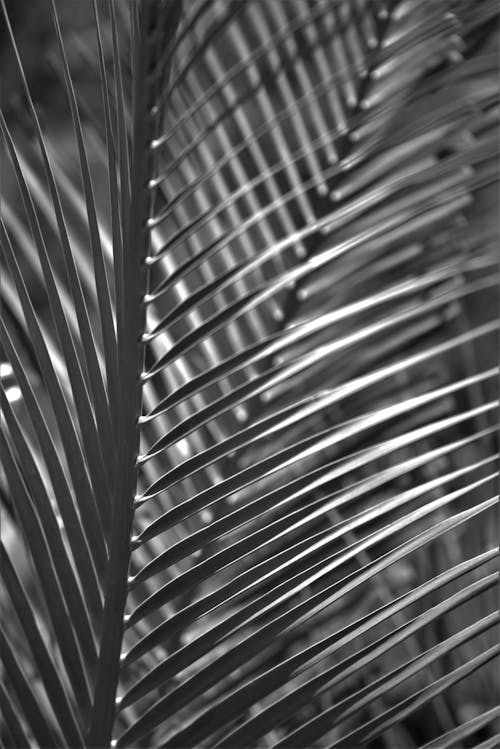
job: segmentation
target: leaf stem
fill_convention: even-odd
[[[153,136],[157,113],[155,108],[157,72],[154,68],[157,49],[151,39],[153,28],[156,4],[155,0],[148,0],[139,6],[132,5],[133,42],[133,115],[131,209],[128,216],[123,216],[124,230],[122,277],[117,279],[122,286],[117,296],[126,301],[119,310],[118,335],[119,391],[116,401],[119,412],[115,415],[118,423],[116,493],[114,498],[111,549],[106,584],[104,618],[93,704],[87,739],[88,747],[109,747],[113,729],[123,633],[134,507],[137,479],[137,459],[139,444],[139,419],[142,401],[142,386],[140,376],[143,368],[144,348],[142,337],[145,327],[145,306],[142,301],[148,286],[148,268],[145,261],[149,250],[149,232],[147,224],[150,213],[150,194],[146,186],[152,173],[154,153],[149,146]],[[174,12],[163,32],[162,41],[168,45],[176,29],[178,14]]]

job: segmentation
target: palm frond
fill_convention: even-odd
[[[6,530],[2,534],[3,600],[8,616],[2,629],[2,742],[9,746],[464,746],[494,742],[497,717],[497,543],[494,528],[498,475],[498,270],[495,250],[498,149],[497,8],[491,1],[452,0],[239,2],[156,0],[128,4],[89,2],[83,14],[87,32],[73,32],[62,3],[51,0],[49,71],[58,118],[44,106],[26,68],[16,14],[1,0],[10,55],[1,61],[20,82],[23,103],[7,96],[0,121],[5,161],[1,232],[2,258],[2,494]],[[467,689],[476,695],[473,715]]]

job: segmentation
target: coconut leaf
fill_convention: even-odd
[[[3,154],[1,375],[2,383],[2,604],[2,743],[6,746],[493,746],[497,738],[498,648],[492,635],[498,623],[495,518],[498,456],[498,274],[496,251],[498,155],[497,7],[491,1],[309,0],[222,2],[216,0],[83,3],[73,13],[60,0],[47,0],[46,27],[27,28],[28,14],[2,0],[5,90],[0,121]],[[44,49],[35,67],[24,39],[37,33]]]

